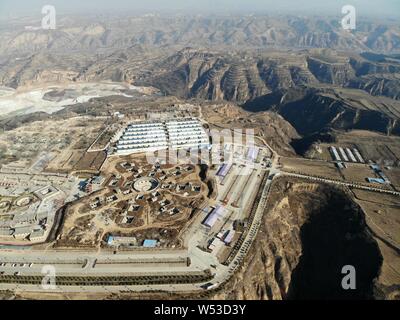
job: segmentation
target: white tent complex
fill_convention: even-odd
[[[117,147],[117,154],[123,154],[142,153],[171,148],[172,149],[180,149],[203,148],[209,146],[209,139],[200,121],[195,118],[183,118],[164,121],[144,121],[132,123],[128,125],[118,142]]]

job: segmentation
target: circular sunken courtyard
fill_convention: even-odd
[[[139,179],[134,183],[133,187],[137,192],[144,193],[152,192],[153,191],[159,187],[159,183],[157,179],[149,177],[144,177]]]
[[[15,202],[16,206],[20,207],[24,207],[27,206],[32,203],[34,199],[30,196],[25,196],[18,198]]]

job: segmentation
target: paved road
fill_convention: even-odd
[[[370,187],[362,185],[352,182],[344,182],[330,179],[317,177],[308,175],[292,173],[283,171],[281,173],[282,175],[296,177],[323,183],[333,184],[350,187],[363,190],[381,193],[389,194],[393,195],[400,196],[400,192],[372,187]]]
[[[237,253],[228,266],[222,265],[214,255],[198,248],[206,236],[201,220],[205,217],[199,215],[196,220],[186,232],[190,235],[185,243],[187,250],[154,250],[147,252],[119,252],[115,254],[103,251],[97,252],[67,251],[3,250],[0,254],[0,264],[5,262],[7,266],[0,266],[0,272],[10,273],[19,271],[21,275],[28,274],[42,274],[38,272],[44,264],[53,264],[63,274],[76,275],[133,274],[167,274],[173,272],[191,272],[209,269],[214,275],[214,279],[210,282],[217,286],[229,280],[232,275],[238,268],[247,254],[260,228],[264,211],[268,201],[270,188],[273,179],[281,175],[301,178],[324,183],[331,183],[376,192],[400,195],[399,192],[364,186],[349,182],[345,182],[299,174],[280,171],[277,167],[279,156],[264,142],[273,153],[274,157],[267,181],[263,187],[260,200],[252,221]],[[115,286],[111,287],[97,286],[84,287],[80,286],[67,286],[56,288],[54,292],[108,292],[161,290],[168,291],[191,292],[202,291],[204,283],[193,284],[124,286]],[[1,288],[19,291],[49,291],[39,286],[8,284],[1,284]],[[182,259],[190,257],[191,262],[190,266],[185,266],[176,259]],[[31,266],[11,266],[16,263],[34,264]],[[154,265],[154,261],[158,261],[160,265]],[[110,264],[100,263],[106,261]],[[139,259],[142,263],[138,264]]]

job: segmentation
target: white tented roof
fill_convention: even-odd
[[[157,121],[132,123],[128,126],[118,142],[117,147],[117,152],[125,154],[160,150],[168,148],[176,149],[179,148],[200,148],[208,145],[209,141],[208,136],[204,130],[200,121],[195,118],[183,118],[164,121]]]

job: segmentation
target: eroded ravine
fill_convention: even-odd
[[[376,242],[370,234],[367,227],[364,214],[358,205],[342,190],[326,185],[311,184],[298,180],[279,179],[274,183],[262,226],[254,244],[242,268],[222,290],[214,297],[229,299],[341,299],[374,298],[374,283],[379,273],[382,262],[382,256]],[[341,285],[342,277],[341,270],[344,265],[353,265],[356,269],[356,290],[344,290]]]

